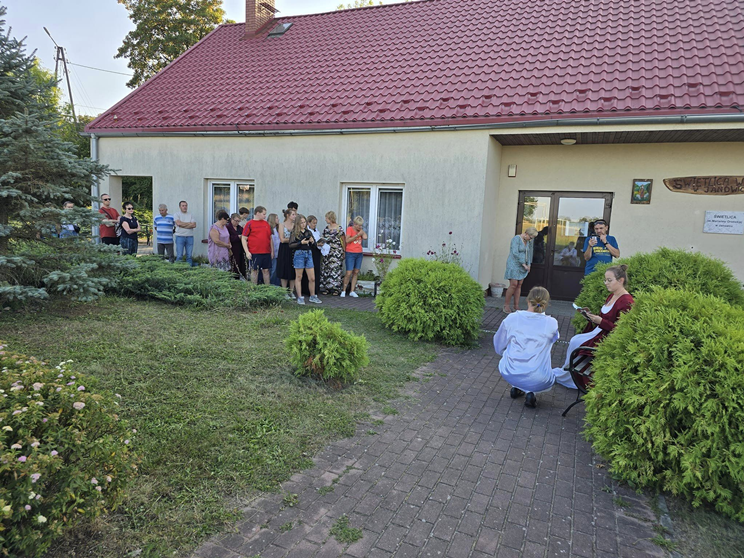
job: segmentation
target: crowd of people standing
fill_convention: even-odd
[[[238,213],[229,214],[224,210],[216,211],[215,222],[210,225],[207,240],[209,266],[231,273],[238,279],[250,280],[254,283],[273,284],[287,289],[287,296],[305,305],[305,296],[309,296],[309,302],[320,304],[319,294],[345,297],[348,291],[350,297],[356,297],[356,283],[363,261],[363,243],[368,237],[364,229],[364,219],[359,216],[352,218],[345,230],[338,222],[334,211],[324,214],[325,226],[319,231],[317,216],[298,214],[298,203],[290,202],[282,212],[282,219],[275,213],[267,214],[266,207],[258,206],[251,212],[248,208],[240,208]],[[185,201],[180,201],[178,214],[170,215],[166,204],[160,204],[153,220],[157,243],[157,253],[170,262],[184,261],[193,266],[194,234],[197,224]],[[123,215],[111,206],[111,196],[103,193],[99,212],[104,216],[99,230],[103,244],[120,245],[123,254],[138,254],[137,234],[143,229],[134,214],[133,204],[127,201],[122,205]]]

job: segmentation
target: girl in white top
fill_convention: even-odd
[[[510,394],[513,399],[526,394],[525,406],[533,408],[537,405],[535,393],[549,391],[556,382],[569,388],[576,389],[569,372],[561,370],[557,375],[551,365],[551,350],[554,343],[559,337],[558,324],[555,318],[544,314],[550,299],[548,291],[542,287],[533,287],[527,296],[528,310],[511,313],[502,323],[493,339],[494,350],[503,357],[499,362],[499,371],[504,379],[512,386]]]

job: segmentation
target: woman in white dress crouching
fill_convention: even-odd
[[[551,350],[553,345],[559,338],[558,324],[555,318],[544,314],[550,299],[548,291],[542,287],[533,287],[527,296],[528,310],[513,312],[504,319],[493,339],[495,352],[503,357],[499,362],[499,371],[504,379],[512,386],[510,394],[513,399],[526,394],[525,406],[532,408],[536,406],[536,393],[549,391],[556,382],[568,388],[577,389],[568,372],[561,369],[553,369],[551,363]]]

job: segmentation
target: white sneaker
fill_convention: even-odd
[[[344,298],[346,296],[346,292],[344,291],[343,290],[340,294],[340,298]]]
[[[293,291],[292,293],[291,290],[289,294],[289,295],[292,300],[296,300],[297,297],[296,296]]]
[[[318,304],[322,304],[322,301],[316,296],[312,296],[309,298],[309,302]]]
[[[358,298],[358,296],[356,292],[351,292],[349,297]]]
[[[305,305],[305,302],[304,297],[300,297],[298,298],[297,299],[297,303],[300,305]]]

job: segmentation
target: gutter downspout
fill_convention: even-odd
[[[100,205],[98,200],[100,199],[98,178],[94,176],[91,188],[91,194],[94,199],[92,203],[92,208],[94,211],[98,211]],[[91,159],[94,161],[98,162],[98,137],[95,133],[90,135]],[[92,229],[92,237],[96,239],[95,242],[100,244],[101,240],[99,234],[99,227],[95,225]]]

